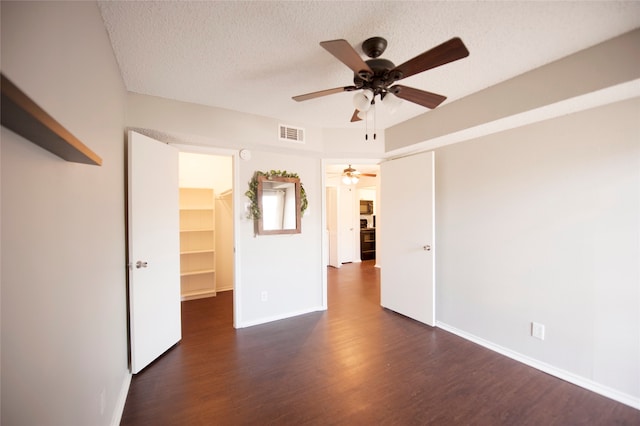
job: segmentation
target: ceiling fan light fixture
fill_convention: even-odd
[[[345,185],[356,184],[358,183],[359,179],[357,176],[349,176],[345,175],[344,177],[343,175],[342,181]]]
[[[369,109],[371,105],[371,101],[372,101],[374,97],[374,93],[370,90],[363,90],[355,94],[353,98],[353,103],[356,109],[360,111],[365,111],[365,112]]]
[[[359,179],[358,175],[359,173],[356,169],[352,168],[350,164],[345,170],[344,168],[343,173],[342,182],[346,185],[354,184],[354,185],[358,183]]]
[[[401,104],[402,104],[402,100],[390,92],[387,92],[382,101],[383,104],[388,111],[392,114],[396,112]]]
[[[376,106],[375,102],[372,102],[369,107],[368,110],[362,111],[359,110],[356,116],[362,120],[366,120],[367,118],[372,116],[372,114],[375,114]]]

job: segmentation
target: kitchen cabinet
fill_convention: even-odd
[[[376,228],[366,228],[360,230],[360,248],[361,260],[368,260],[375,259],[376,255],[375,229]]]

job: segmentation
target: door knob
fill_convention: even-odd
[[[424,251],[431,251],[431,246],[429,245],[424,245],[423,248]]]
[[[141,268],[146,268],[148,266],[148,262],[144,261],[137,261],[136,264],[136,268],[140,269]]]

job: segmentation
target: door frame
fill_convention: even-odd
[[[322,189],[321,194],[321,227],[323,235],[327,236],[327,214],[326,210],[327,206],[326,193],[327,183],[328,179],[327,174],[327,166],[338,164],[374,164],[379,166],[386,159],[382,157],[364,158],[355,158],[340,157],[336,158],[321,158],[321,185]],[[328,306],[327,295],[327,267],[329,263],[328,254],[328,238],[324,237],[322,240],[322,258],[323,308],[326,310]],[[378,185],[380,184],[381,174],[378,178]]]
[[[180,143],[168,143],[177,148],[179,152],[184,152],[208,155],[232,157],[232,186],[233,222],[233,253],[234,265],[233,269],[234,273],[233,286],[233,327],[238,329],[237,325],[241,316],[242,306],[240,302],[242,300],[240,296],[241,292],[241,275],[240,260],[237,254],[240,250],[240,245],[238,225],[238,212],[243,211],[238,207],[240,206],[239,179],[239,150],[202,145],[195,145]]]

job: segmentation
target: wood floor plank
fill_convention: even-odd
[[[373,425],[640,425],[640,411],[608,399],[548,375],[444,331],[426,326],[380,307],[379,273],[371,261],[328,269],[328,310],[239,330],[232,329],[232,292],[218,293],[217,297],[183,302],[183,340],[133,379],[120,425]]]

